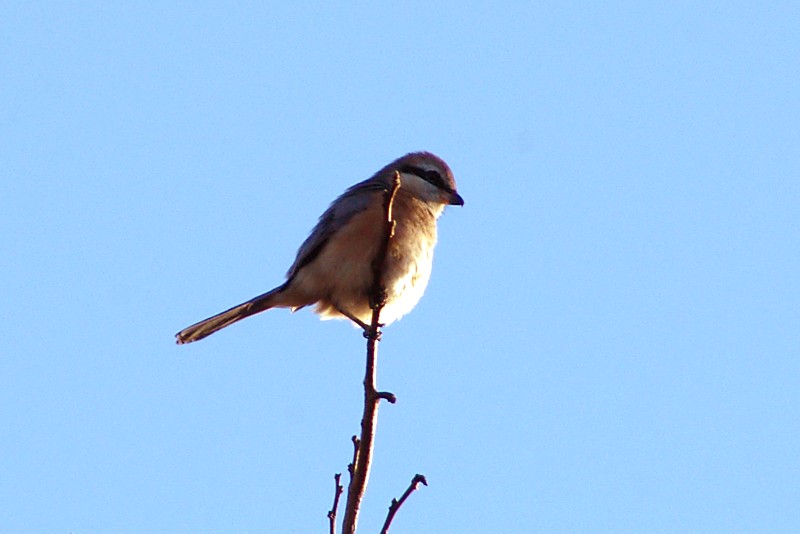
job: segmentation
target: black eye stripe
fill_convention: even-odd
[[[413,174],[427,181],[437,187],[446,191],[451,191],[451,189],[439,173],[434,170],[427,170],[411,165],[405,165],[400,170],[402,173]]]

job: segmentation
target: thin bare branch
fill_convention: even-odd
[[[343,487],[340,482],[341,480],[341,473],[337,473],[334,477],[335,483],[335,494],[333,504],[331,509],[328,513],[327,516],[329,520],[329,534],[336,534],[336,517],[340,496],[343,491]]]
[[[364,333],[367,340],[367,357],[364,384],[364,408],[361,424],[361,435],[356,444],[357,448],[349,486],[343,526],[343,534],[355,534],[361,502],[365,493],[370,471],[374,446],[374,440],[378,409],[381,398],[392,402],[396,400],[393,394],[386,392],[378,392],[376,384],[377,380],[377,346],[381,333],[380,314],[387,300],[386,290],[382,284],[382,271],[385,263],[390,241],[394,234],[395,222],[393,218],[393,204],[400,185],[400,173],[397,172],[390,187],[386,192],[384,200],[385,215],[383,240],[372,264],[373,284],[370,294],[370,305],[372,309],[371,323]]]
[[[392,499],[387,516],[380,534],[388,534],[389,528],[397,512],[411,493],[417,489],[420,483],[427,486],[427,482],[424,476],[417,473],[413,478],[409,486],[403,494],[400,499]]]

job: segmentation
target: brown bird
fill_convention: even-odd
[[[390,241],[382,271],[382,286],[386,291],[386,301],[380,316],[382,324],[389,324],[411,311],[423,295],[431,273],[433,253],[437,238],[437,220],[447,205],[463,205],[463,199],[457,192],[452,171],[442,159],[428,152],[409,153],[387,165],[370,178],[351,187],[338,197],[322,215],[309,236],[301,246],[283,284],[242,304],[188,327],[176,334],[177,343],[182,344],[199,340],[235,322],[271,308],[289,308],[293,311],[313,304],[322,319],[349,318],[364,325],[371,321],[370,294],[374,280],[372,264],[379,251],[384,235],[384,195],[400,172],[400,184],[393,205],[395,232]]]

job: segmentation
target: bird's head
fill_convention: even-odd
[[[400,171],[401,179],[401,188],[423,201],[443,205],[464,205],[463,199],[456,190],[456,184],[451,169],[440,157],[428,152],[414,152],[406,155],[396,160],[385,168],[392,174],[396,171]]]

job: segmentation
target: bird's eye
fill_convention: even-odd
[[[443,180],[441,176],[437,171],[433,170],[429,170],[425,172],[425,179],[433,184],[438,185],[442,184]]]

